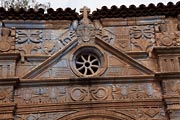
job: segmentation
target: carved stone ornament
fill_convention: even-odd
[[[153,26],[135,26],[130,28],[130,33],[131,41],[135,48],[133,49],[137,50],[140,49],[138,50],[144,51],[148,51],[149,48],[152,47],[155,41],[154,38],[154,30]]]
[[[3,103],[9,103],[13,101],[13,95],[12,97],[13,93],[13,87],[9,86],[2,87],[1,85],[0,90],[0,104]]]
[[[159,87],[159,84],[152,84],[148,83],[148,84],[143,83],[139,84],[134,84],[130,83],[132,84],[121,84],[103,85],[99,86],[95,85],[91,86],[78,86],[70,87],[66,86],[42,87],[22,88],[16,90],[15,93],[15,99],[16,103],[24,105],[25,104],[34,104],[53,103],[65,103],[75,101],[73,102],[100,101],[127,101],[127,100],[131,101],[136,100],[161,99],[162,97]]]
[[[0,52],[7,52],[12,49],[14,49],[14,42],[15,32],[15,28],[10,29],[3,26],[1,29],[0,42]]]

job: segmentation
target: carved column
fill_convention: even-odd
[[[156,74],[157,79],[162,81],[163,91],[163,95],[166,105],[166,109],[169,116],[170,120],[179,120],[180,118],[180,71],[180,64],[179,60],[180,54],[180,48],[176,47],[171,47],[167,48],[163,47],[158,47],[160,48],[155,48],[154,51],[156,55],[158,58],[159,67],[160,69],[158,74]]]

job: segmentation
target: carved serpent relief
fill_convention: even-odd
[[[115,84],[111,85],[91,86],[85,86],[83,87],[79,86],[67,87],[69,86],[45,87],[41,87],[21,88],[16,90],[15,95],[15,100],[17,103],[26,104],[33,104],[54,103],[62,103],[75,101],[79,102],[80,101],[105,101],[103,100],[112,101],[117,100],[124,101],[129,100],[131,101],[135,99],[137,100],[140,99],[161,99],[161,92],[159,88],[159,84],[153,83],[141,83],[137,84]]]

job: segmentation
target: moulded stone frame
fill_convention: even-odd
[[[71,69],[74,74],[80,77],[90,77],[99,76],[103,74],[106,70],[108,66],[108,59],[107,55],[104,51],[103,49],[98,46],[93,44],[88,44],[86,43],[79,46],[76,46],[76,48],[72,50],[70,54],[71,54],[69,59],[70,61],[69,60],[69,65]],[[81,51],[83,49],[87,49],[85,48],[92,49],[93,52],[93,49],[97,51],[94,52],[99,52],[95,54],[100,54],[100,61],[101,63],[99,68],[96,73],[92,75],[84,76],[78,72],[76,68],[75,67],[75,61],[74,61],[76,56],[81,53],[78,51]]]

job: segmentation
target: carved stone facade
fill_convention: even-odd
[[[85,7],[80,10],[82,14],[79,18],[71,20],[67,18],[56,20],[34,20],[24,20],[17,18],[20,20],[8,19],[1,19],[0,54],[0,120],[180,120],[180,32],[180,16],[172,17],[161,15],[119,18],[115,17],[103,17],[100,19],[95,19],[91,16],[89,8]],[[63,14],[67,11],[74,15],[73,11],[67,9]],[[54,11],[50,9],[48,15]],[[114,10],[113,6],[111,9]]]

